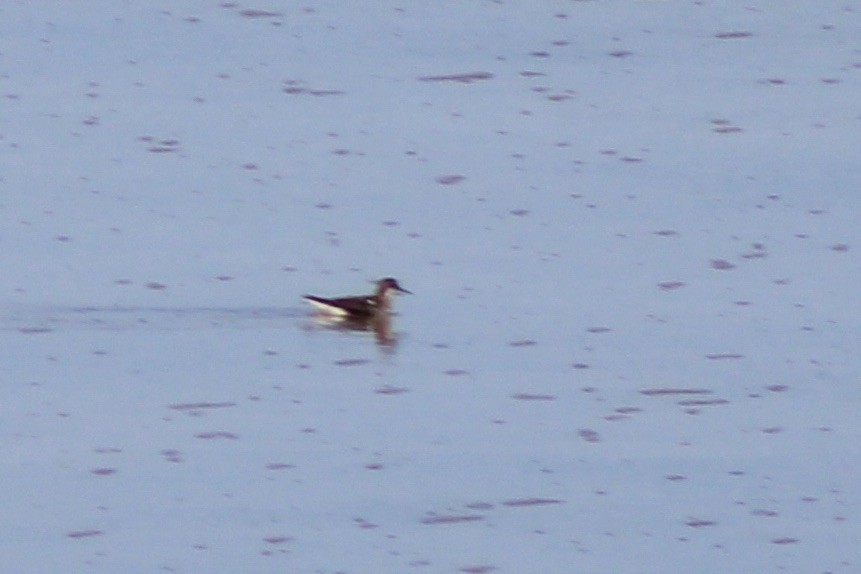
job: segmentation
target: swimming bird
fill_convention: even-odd
[[[356,320],[366,320],[389,312],[391,308],[394,297],[397,292],[411,294],[411,292],[401,287],[396,279],[389,277],[377,281],[375,294],[360,296],[351,296],[336,298],[325,298],[312,295],[303,295],[305,300],[324,314],[334,317]]]

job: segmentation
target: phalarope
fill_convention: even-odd
[[[389,312],[396,292],[411,294],[411,292],[401,287],[394,278],[388,277],[376,282],[377,287],[374,294],[361,296],[352,296],[336,298],[325,298],[312,295],[304,295],[304,299],[324,314],[335,317],[349,319],[369,319]]]

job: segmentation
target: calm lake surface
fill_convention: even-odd
[[[743,4],[574,2],[330,7],[88,3],[71,12],[63,1],[0,7],[3,114],[0,165],[0,408],[3,412],[0,553],[15,572],[345,572],[855,572],[859,566],[859,354],[857,106],[857,9],[796,2],[778,12]],[[369,330],[347,330],[315,320],[300,297],[360,294],[388,275],[415,294],[398,298],[390,324]]]

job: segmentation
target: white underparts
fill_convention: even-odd
[[[306,299],[307,302],[320,311],[325,314],[334,317],[344,317],[348,316],[348,312],[338,307],[329,305],[312,299]]]

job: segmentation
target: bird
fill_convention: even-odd
[[[303,295],[305,300],[325,315],[336,318],[354,320],[367,320],[386,314],[390,312],[394,297],[397,292],[411,294],[411,292],[400,286],[395,278],[388,277],[376,281],[376,289],[373,294],[360,296],[351,296],[335,298],[327,298],[311,295]]]

